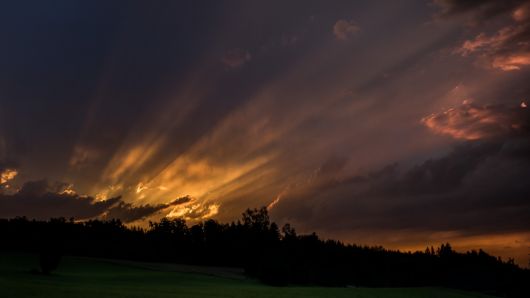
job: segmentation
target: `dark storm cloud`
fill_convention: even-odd
[[[530,205],[527,201],[527,195],[530,191],[529,187],[525,185],[525,178],[530,174],[528,158],[523,159],[507,156],[494,149],[481,147],[460,149],[443,160],[431,160],[420,166],[400,174],[397,168],[389,167],[371,175],[352,178],[311,188],[309,193],[301,195],[285,195],[275,207],[272,214],[288,221],[293,220],[306,229],[343,230],[377,230],[398,231],[404,229],[410,229],[420,231],[456,231],[463,234],[485,234],[495,232],[526,231],[530,226]],[[515,146],[527,154],[530,147],[526,144],[505,144],[505,146]],[[481,155],[482,150],[492,154]],[[465,160],[471,156],[473,160]]]
[[[42,219],[56,218],[57,217],[73,218],[81,220],[94,218],[113,219],[119,219],[126,223],[141,219],[154,214],[165,208],[186,203],[190,201],[190,197],[183,197],[166,204],[160,204],[152,205],[148,204],[137,206],[122,201],[121,197],[116,197],[101,201],[89,196],[78,195],[71,189],[71,185],[59,182],[51,183],[45,180],[27,182],[17,191],[13,194],[0,194],[0,218],[10,218],[18,216],[25,216],[29,218]]]
[[[530,227],[530,203],[528,199],[530,188],[526,178],[530,176],[530,142],[527,133],[516,135],[505,135],[485,141],[470,141],[458,145],[448,154],[442,157],[429,159],[419,165],[404,170],[396,164],[388,166],[370,174],[342,179],[319,179],[318,176],[308,183],[283,195],[281,199],[272,210],[273,215],[286,221],[293,221],[309,229],[338,230],[375,230],[398,231],[403,229],[434,232],[454,231],[464,235],[528,231]]]
[[[131,222],[145,218],[151,216],[164,209],[174,206],[187,203],[191,201],[191,198],[187,197],[183,197],[175,200],[169,203],[165,204],[160,204],[150,205],[150,204],[135,206],[129,203],[121,202],[106,211],[103,217],[107,219],[119,219],[126,223]]]
[[[109,199],[105,201],[96,201],[93,197],[83,196],[65,192],[67,184],[61,183],[57,183],[51,184],[44,180],[39,181],[26,182],[19,191],[13,194],[0,194],[0,217],[7,218],[18,216],[25,216],[29,218],[46,219],[53,217],[64,217],[68,218],[73,217],[77,219],[86,219],[96,217],[121,200],[119,197]]]

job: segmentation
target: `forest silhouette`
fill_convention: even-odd
[[[471,290],[510,297],[529,297],[530,270],[519,267],[512,259],[506,260],[492,256],[481,250],[462,253],[454,251],[448,242],[436,248],[428,247],[424,252],[404,252],[377,247],[373,247],[345,244],[339,241],[320,239],[315,233],[300,235],[287,223],[281,228],[269,218],[266,208],[246,210],[239,221],[228,223],[220,223],[214,220],[209,220],[189,226],[184,220],[163,218],[158,222],[150,222],[149,228],[128,227],[118,220],[91,220],[80,222],[73,219],[57,218],[46,221],[32,220],[22,217],[0,220],[1,250],[34,253],[40,254],[41,273],[50,274],[59,264],[61,256],[66,255],[157,262],[168,262],[198,265],[237,267],[244,268],[246,275],[274,286],[301,285],[368,287],[404,287],[437,286]]]

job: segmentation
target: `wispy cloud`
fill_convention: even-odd
[[[350,20],[340,19],[334,24],[333,29],[333,33],[338,40],[340,40],[344,41],[349,39],[353,37],[358,34],[361,30],[361,29],[354,21]]]
[[[244,50],[239,48],[235,48],[230,50],[226,51],[221,60],[222,63],[231,68],[236,68],[240,67],[251,60],[252,57],[250,53],[246,50]]]

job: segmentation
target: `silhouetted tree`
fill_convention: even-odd
[[[46,275],[57,269],[65,249],[68,239],[65,237],[74,223],[73,218],[68,221],[64,218],[58,218],[56,219],[51,219],[47,225],[43,227],[38,236],[40,238],[38,245],[40,247],[39,262],[41,272]]]

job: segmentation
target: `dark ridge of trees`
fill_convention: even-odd
[[[462,253],[455,252],[448,243],[436,248],[431,247],[422,252],[403,252],[374,247],[345,244],[334,240],[321,240],[316,234],[300,235],[288,224],[280,228],[269,219],[266,208],[246,210],[240,221],[224,224],[210,219],[189,227],[183,219],[163,219],[159,222],[151,222],[147,229],[126,226],[118,220],[77,222],[62,218],[45,221],[29,220],[23,217],[11,219],[0,219],[1,250],[41,253],[41,271],[47,274],[56,268],[61,255],[69,255],[157,262],[172,262],[199,265],[243,267],[247,275],[259,279],[268,284],[279,286],[294,284],[306,285],[384,287],[437,286],[471,290],[509,297],[529,297],[530,271],[517,266],[512,259],[505,261],[492,256],[481,250]]]

